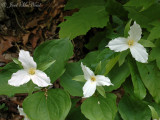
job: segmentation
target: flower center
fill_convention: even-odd
[[[35,68],[30,68],[28,72],[30,75],[34,75],[36,70]]]
[[[91,76],[91,79],[94,83],[96,80],[95,76]]]
[[[134,40],[128,40],[128,44],[130,46],[128,47],[133,46],[134,42]]]

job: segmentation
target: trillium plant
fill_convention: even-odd
[[[130,28],[129,32],[127,33],[129,34],[128,38],[119,37],[112,40],[108,43],[107,47],[111,48],[110,49],[115,51],[116,52],[121,52],[125,50],[130,49],[132,56],[138,61],[143,63],[147,63],[148,57],[148,53],[147,53],[145,48],[144,47],[144,46],[137,42],[141,39],[142,31],[142,30],[140,26],[140,25],[135,22],[134,23]]]
[[[32,82],[40,87],[47,87],[49,85],[53,85],[50,82],[50,78],[43,72],[39,70],[37,70],[37,65],[36,63],[30,55],[28,51],[20,50],[19,57],[18,59],[21,63],[24,69],[19,70],[15,73],[12,74],[11,78],[8,82],[9,85],[15,86],[19,86],[24,84],[30,81],[31,79],[32,81]]]
[[[87,81],[83,87],[83,92],[84,98],[86,98],[91,96],[95,93],[96,87],[97,86],[108,86],[113,85],[108,77],[106,77],[103,75],[95,75],[92,70],[89,70],[91,69],[83,65],[83,63],[81,63],[81,65],[84,75],[84,77]]]
[[[20,94],[25,94],[22,103],[16,101],[15,106],[17,110],[16,114],[23,116],[24,120],[152,120],[159,120],[160,116],[160,46],[160,4],[158,0],[129,0],[125,1],[111,0],[68,0],[64,8],[64,11],[68,11],[72,13],[72,15],[64,17],[65,20],[58,25],[59,29],[59,39],[47,40],[44,41],[33,50],[31,51],[27,49],[28,47],[23,46],[24,49],[19,50],[14,47],[18,57],[4,66],[0,67],[0,95],[5,95],[9,97],[16,97]],[[1,104],[3,100],[0,104],[0,112],[5,110]],[[6,103],[4,107],[9,107]]]

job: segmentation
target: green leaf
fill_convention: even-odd
[[[150,33],[148,37],[148,40],[152,40],[160,38],[160,33],[159,35],[160,27],[160,26],[157,26],[153,28]]]
[[[94,69],[97,65],[97,62],[98,64],[100,60],[101,62],[101,64],[107,61],[108,62],[113,56],[115,54],[114,51],[110,50],[109,48],[105,48],[105,49],[97,51],[95,51],[88,53],[84,59],[83,60],[83,64],[84,62],[87,66],[88,67],[92,67],[90,68],[94,67]]]
[[[16,58],[12,58],[13,62],[18,65],[22,68],[22,65],[20,61]]]
[[[135,62],[135,60],[131,59],[129,59],[128,64],[130,69],[132,81],[134,88],[134,93],[136,97],[140,99],[144,99],[146,95],[146,90],[142,81],[140,75],[138,71],[137,66]]]
[[[134,99],[128,96],[124,96],[120,101],[118,107],[120,114],[123,119],[124,120],[150,120],[151,118],[151,113],[149,108],[147,104],[146,105],[143,101],[136,99]]]
[[[121,85],[126,79],[130,74],[129,68],[128,68],[127,64],[123,64],[123,65],[119,67],[117,64],[113,69],[112,69],[108,75],[108,76],[110,79],[113,85],[114,86],[109,86],[105,87],[105,90],[109,92],[110,92],[119,88]]]
[[[117,56],[113,58],[107,63],[105,67],[106,69],[104,75],[107,75],[110,71],[115,65],[118,61],[119,59],[119,55],[117,55]]]
[[[39,65],[38,69],[44,71],[48,69],[56,60],[51,61],[46,63],[42,63],[44,64]]]
[[[70,111],[67,117],[66,120],[87,120],[84,115],[81,113],[80,105],[78,103],[79,103],[79,102],[81,99],[79,98],[77,99],[77,98],[74,98],[72,99],[72,106]],[[77,104],[78,104],[78,105]]]
[[[151,102],[151,104],[150,102],[148,106],[151,106],[153,110],[151,110],[152,116],[152,118],[160,118],[160,105],[154,102]]]
[[[30,119],[31,120],[64,120],[69,112],[69,111],[71,107],[71,103],[70,98],[68,94],[62,90],[58,89],[52,89],[47,92],[48,97],[46,99],[45,93],[43,92],[39,92],[32,95],[26,98],[23,103],[23,107],[24,111]]]
[[[105,88],[104,90],[103,86],[97,86],[96,88],[99,93],[105,98],[106,98]]]
[[[8,84],[8,81],[11,77],[11,75],[21,69],[20,66],[12,62],[12,63],[7,64],[5,67],[3,67],[2,71],[0,73],[0,95],[6,95],[11,96],[17,93],[27,93],[33,88],[31,88],[25,84],[19,87],[15,87]]]
[[[101,60],[96,67],[95,70],[95,74],[98,74],[101,70],[101,65],[102,67],[101,62]]]
[[[153,107],[149,105],[148,105],[150,109],[152,114],[152,118],[153,120],[156,119],[158,120],[159,118],[158,114],[154,108],[155,107]]]
[[[117,62],[119,62],[119,66],[121,66],[125,61],[125,59],[129,53],[129,50],[126,50],[120,53],[119,61]]]
[[[75,76],[72,80],[78,81],[81,82],[86,82],[85,77],[84,79],[84,75],[77,75],[79,76]]]
[[[132,20],[133,19],[129,20],[125,27],[124,32],[124,37],[128,37],[128,32],[129,32]]]
[[[137,63],[141,78],[142,78],[142,80],[146,87],[149,91],[149,92],[157,103],[160,103],[160,91],[159,93],[160,83],[159,79],[160,75],[160,71],[155,64],[155,62],[152,62],[147,64]]]
[[[101,96],[93,97],[95,96],[86,99],[81,106],[81,110],[84,115],[90,120],[114,120],[114,119],[116,115],[117,110],[116,103],[116,96],[113,94],[106,94],[106,98],[105,98]]]
[[[160,49],[160,41],[158,39],[155,44],[156,44],[156,47],[154,49],[153,47],[149,57],[149,61],[157,60],[156,61],[157,65],[159,68],[160,70],[160,55],[159,57]]]
[[[120,115],[118,111],[114,120],[123,120]]]
[[[149,28],[150,29],[152,27],[151,24],[147,24],[150,23],[151,23],[158,20],[159,18],[160,20],[159,12],[160,14],[160,5],[159,3],[155,3],[153,4],[146,9],[144,10],[134,7],[128,6],[124,6],[127,11],[129,11],[129,15],[128,13],[129,18],[133,19],[135,21],[139,24],[141,25],[141,27]]]
[[[155,47],[154,43],[148,40],[144,40],[142,39],[138,42],[141,44],[145,47]]]
[[[142,7],[142,10],[144,10],[151,6],[154,2],[155,3],[156,0],[131,0],[124,5],[126,6],[128,6],[132,7],[130,6]]]
[[[109,13],[109,14],[118,16],[118,17],[126,19],[127,12],[126,11],[123,7],[121,3],[116,1],[117,0],[105,0],[107,1],[106,8],[106,9]]]
[[[58,40],[53,40],[45,42],[39,46],[38,46],[34,52],[34,59],[39,67],[40,67],[39,65],[43,64],[48,62],[48,63],[54,60],[56,60],[57,61],[53,64],[46,70],[45,71],[49,77],[50,77],[52,82],[53,82],[59,78],[64,72],[65,71],[65,67],[66,63],[68,60],[73,54],[73,46],[70,40],[66,39],[60,39]]]
[[[83,73],[81,68],[80,63],[68,63],[66,66],[66,72],[62,75],[60,79],[61,79],[60,82],[61,86],[73,96],[83,96],[83,93],[82,88],[84,84],[83,82],[79,82],[74,80],[72,80],[75,76],[80,75],[84,74]]]
[[[103,6],[105,4],[104,0],[99,0],[97,3],[97,0],[68,0],[67,4],[65,6],[65,10],[68,10],[78,8],[88,7],[93,6]]]
[[[108,19],[108,15],[106,11],[104,6],[91,6],[86,8],[82,8],[77,12],[75,13],[71,16],[67,16],[65,21],[59,25],[60,27],[60,33],[59,31],[60,38],[68,38],[68,36],[71,40],[76,37],[80,35],[85,35],[90,29],[94,27],[101,28],[102,28],[107,25]]]

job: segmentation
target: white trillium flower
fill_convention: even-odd
[[[130,28],[129,32],[127,33],[129,34],[128,38],[119,37],[114,39],[110,41],[108,45],[105,47],[109,47],[110,49],[115,51],[116,52],[120,52],[128,49],[129,48],[132,55],[136,60],[142,63],[147,63],[148,57],[148,53],[147,53],[145,48],[139,43],[138,42],[141,38],[142,30],[140,26],[140,25],[135,22],[134,23]]]
[[[83,92],[84,98],[90,97],[91,96],[95,93],[96,89],[96,86],[108,86],[113,85],[108,77],[106,77],[103,75],[95,75],[91,69],[83,65],[83,63],[81,63],[81,65],[84,75],[84,77],[87,81],[83,87]]]
[[[24,116],[24,120],[29,120],[29,119],[25,113],[24,114],[23,108],[20,108],[18,104],[18,107],[17,107],[20,114],[20,115]]]
[[[40,87],[47,87],[49,85],[53,85],[50,82],[50,78],[43,72],[39,70],[35,69],[37,68],[37,64],[36,63],[33,59],[33,57],[31,57],[28,51],[20,50],[19,56],[18,60],[21,62],[24,69],[22,69],[18,71],[17,72],[12,74],[11,78],[8,82],[9,85],[15,86],[19,86],[24,84],[30,81],[31,80],[32,80],[34,84],[38,85]]]

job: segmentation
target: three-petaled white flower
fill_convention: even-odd
[[[8,81],[9,85],[15,86],[19,86],[24,84],[30,81],[31,80],[32,80],[34,84],[38,85],[40,87],[45,87],[49,85],[51,85],[50,80],[50,79],[45,73],[41,71],[36,69],[37,68],[37,64],[36,63],[33,59],[33,57],[31,57],[28,51],[20,50],[19,57],[20,58],[18,58],[20,62],[21,62],[24,69],[19,70],[15,73],[13,73],[10,80]]]
[[[18,107],[17,107],[20,114],[20,115],[24,116],[24,120],[29,120],[29,119],[25,113],[24,114],[23,108],[20,108],[18,104]]]
[[[140,25],[135,22],[134,23],[130,28],[129,32],[127,33],[129,34],[128,38],[119,37],[114,39],[110,41],[108,45],[105,47],[109,47],[110,49],[115,51],[116,52],[120,52],[128,49],[129,48],[133,57],[138,61],[143,63],[147,63],[148,57],[148,53],[147,53],[145,48],[140,44],[138,42],[141,38],[142,30],[140,26]]]
[[[90,97],[91,96],[95,93],[96,87],[97,86],[106,86],[104,85],[108,86],[113,85],[108,77],[106,77],[103,75],[96,75],[92,72],[94,71],[89,70],[91,69],[83,65],[83,63],[81,63],[81,65],[84,75],[84,77],[87,81],[83,87],[83,92],[84,98]]]

